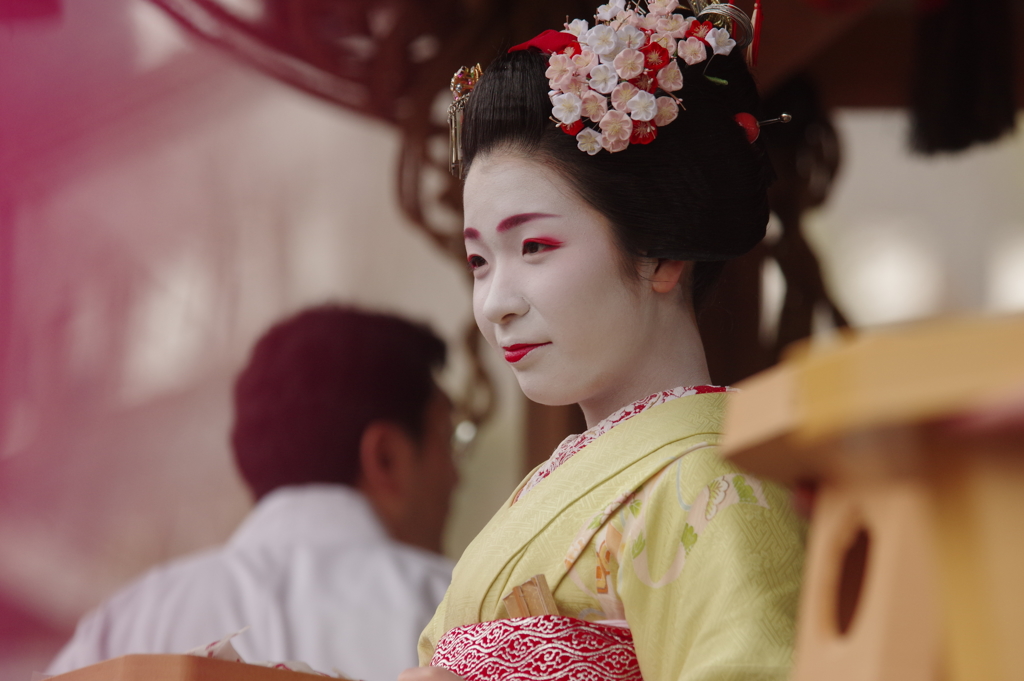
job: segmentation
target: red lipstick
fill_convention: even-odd
[[[540,344],[517,344],[509,346],[503,346],[506,361],[510,363],[515,363],[521,360],[533,350],[540,347],[551,343],[542,343]]]

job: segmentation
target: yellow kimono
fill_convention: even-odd
[[[786,679],[790,667],[803,552],[803,524],[792,514],[785,491],[739,472],[717,454],[726,393],[688,395],[651,408],[619,424],[586,446],[513,504],[511,497],[470,545],[455,568],[451,587],[419,641],[420,664],[428,664],[441,637],[454,627],[509,617],[501,600],[514,588],[539,573],[545,575],[561,614],[591,621],[628,620],[644,681]]]

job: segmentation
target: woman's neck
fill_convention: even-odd
[[[589,429],[619,409],[655,393],[681,386],[705,385],[710,383],[710,376],[695,316],[689,307],[673,309],[656,317],[648,342],[632,359],[632,364],[620,373],[624,380],[612,381],[606,389],[579,403]]]

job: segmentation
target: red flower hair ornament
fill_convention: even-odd
[[[566,53],[571,54],[579,54],[581,50],[576,36],[567,32],[548,29],[532,39],[508,49],[508,53],[526,50],[532,46],[547,54]]]

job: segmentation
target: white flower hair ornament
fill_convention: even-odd
[[[566,22],[562,31],[546,30],[531,40],[510,48],[509,52],[536,48],[549,56],[546,74],[550,86],[551,118],[560,130],[575,136],[579,150],[590,155],[620,152],[632,144],[648,144],[657,137],[658,129],[675,121],[683,105],[680,94],[685,84],[679,60],[690,66],[746,48],[748,62],[755,63],[760,29],[760,0],[755,0],[753,20],[728,0],[684,0],[691,17],[680,12],[680,0],[647,0],[645,11],[636,0],[612,0],[598,8],[592,25],[582,18]],[[452,144],[451,171],[462,178],[461,139],[461,120],[466,101],[481,74],[478,64],[474,69],[459,69],[451,86],[456,99],[449,110]],[[749,113],[740,113],[735,118],[751,142],[757,139],[761,124],[789,121],[788,113],[776,120],[759,122]],[[720,85],[729,84],[718,77],[702,76]]]
[[[679,13],[679,0],[648,0],[646,12],[638,3],[614,0],[598,8],[592,26],[582,18],[566,22],[562,31],[547,30],[531,40],[511,48],[509,52],[536,48],[549,55],[546,76],[549,80],[552,119],[561,130],[576,137],[578,148],[588,154],[623,151],[631,144],[648,144],[656,138],[659,128],[674,121],[682,104],[683,76],[677,58],[691,66],[749,45],[755,32],[745,14],[731,3],[688,0],[694,17]],[[724,86],[725,80],[704,76]]]

